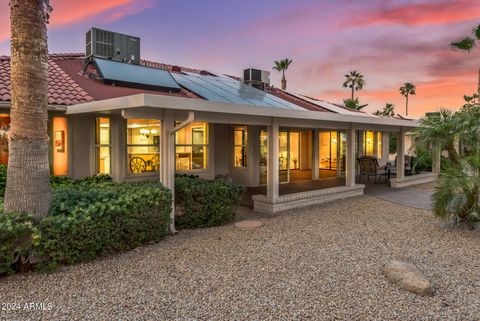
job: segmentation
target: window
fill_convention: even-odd
[[[10,123],[10,115],[8,114],[0,114],[0,164],[8,164],[8,157],[9,153],[8,140],[6,135],[6,131],[9,129]]]
[[[363,134],[364,135],[363,140],[364,156],[374,156],[374,132],[372,131],[364,131]]]
[[[96,119],[96,143],[95,141],[96,152],[97,166],[96,170],[97,174],[110,174],[111,160],[111,151],[110,128],[110,118],[100,117]]]
[[[372,156],[380,158],[382,157],[382,133],[380,132],[368,131],[364,131],[363,134],[363,155],[366,156]]]
[[[234,167],[247,167],[247,131],[246,127],[235,127],[234,130]]]
[[[127,169],[129,174],[137,174],[145,172],[158,172],[160,168],[159,164],[160,124],[160,120],[138,119],[127,119],[127,152],[128,156],[127,163]]]
[[[193,122],[193,123],[181,129],[175,133],[176,153],[176,170],[186,170],[207,169],[208,138],[208,123]]]
[[[337,163],[338,143],[337,138],[338,140],[338,134],[335,130],[331,132],[319,132],[319,151],[320,169],[335,170],[337,169]]]
[[[294,170],[296,169],[300,169],[300,132],[296,131],[291,131],[289,134],[289,145],[290,143],[289,152],[289,157],[290,163],[289,168]]]
[[[377,158],[381,159],[383,154],[382,151],[382,132],[377,132]]]
[[[53,140],[51,139],[53,145],[51,154],[52,158],[52,171],[53,175],[58,176],[66,176],[68,173],[68,147],[67,140],[68,142],[67,125],[67,118],[63,117],[54,117],[51,119],[52,129],[51,127]]]
[[[267,141],[268,137],[267,132],[265,129],[261,129],[259,137],[260,143],[260,157],[259,161],[260,173],[260,184],[263,185],[267,183],[267,171],[268,149]]]

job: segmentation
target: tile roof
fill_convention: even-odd
[[[94,99],[82,88],[61,68],[57,65],[56,60],[71,59],[75,55],[69,54],[71,55],[50,55],[48,71],[48,103],[52,105],[69,105],[92,101]],[[0,101],[10,101],[11,99],[10,91],[11,87],[10,72],[10,58],[3,55],[0,59]]]
[[[73,105],[93,101],[119,97],[142,93],[146,93],[178,96],[192,98],[198,98],[198,96],[183,89],[177,93],[173,93],[161,91],[122,87],[104,84],[101,80],[96,79],[90,74],[83,75],[82,70],[84,58],[84,53],[67,53],[63,54],[49,54],[48,81],[48,101],[50,105]],[[10,71],[10,57],[4,56],[0,56],[0,101],[10,101],[11,97],[10,92],[11,88]],[[165,70],[173,67],[171,65],[158,64],[157,68],[163,65]],[[193,72],[201,72],[194,69],[187,69]]]
[[[201,97],[192,92],[182,88],[179,92],[174,92],[125,87],[106,84],[98,77],[98,73],[92,65],[84,72],[82,71],[84,62],[84,53],[58,53],[56,54],[49,54],[48,83],[48,102],[52,105],[71,105],[143,93],[202,99]],[[319,101],[320,100],[304,96],[302,97],[271,87],[268,92],[284,100],[311,111],[328,112],[335,112],[308,99]],[[11,87],[10,74],[10,57],[4,56],[0,56],[0,101],[11,101],[10,89]],[[178,73],[182,74],[193,73],[201,75],[205,75],[216,76],[208,71],[197,69],[172,65],[146,60],[141,60],[140,64],[147,67],[167,70],[172,73]],[[241,79],[233,76],[227,75],[227,77],[240,81]],[[345,107],[338,105],[338,107],[345,108]]]

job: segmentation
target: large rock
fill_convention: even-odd
[[[423,275],[416,267],[411,264],[404,262],[393,260],[384,265],[382,269],[382,273],[386,276],[389,281],[398,286],[404,289],[417,294],[424,296],[434,296],[434,289],[432,285]]]

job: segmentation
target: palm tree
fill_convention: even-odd
[[[279,72],[282,72],[281,86],[282,90],[286,90],[287,86],[287,81],[285,77],[285,72],[293,61],[291,59],[287,58],[277,61],[274,61],[274,66],[275,67],[271,68]]]
[[[416,140],[415,146],[427,150],[434,150],[434,152],[439,153],[445,150],[448,152],[448,157],[452,164],[457,165],[459,164],[459,156],[455,147],[455,144],[458,139],[458,135],[459,121],[456,113],[448,109],[441,109],[437,115],[433,116],[426,116],[420,119],[420,127],[416,128],[413,133]]]
[[[11,42],[11,90],[12,94],[11,117],[11,125],[7,135],[9,143],[9,156],[4,207],[4,212],[20,213],[25,212],[32,214],[34,218],[38,219],[46,216],[50,208],[51,198],[49,160],[48,116],[47,81],[48,54],[46,25],[51,11],[48,0],[32,1],[10,0]]]
[[[386,103],[386,104],[382,111],[378,110],[372,114],[385,117],[394,117],[395,115],[394,108],[395,110],[395,105],[390,103]]]
[[[416,95],[416,86],[412,83],[406,82],[405,81],[404,86],[400,87],[399,91],[402,96],[406,97],[406,116],[408,116],[408,96],[411,95]]]
[[[343,102],[345,107],[356,110],[360,110],[369,105],[367,104],[360,104],[359,99],[357,98],[353,99],[349,98],[348,99],[344,99]]]
[[[355,90],[362,90],[365,85],[366,84],[363,75],[355,70],[351,71],[350,72],[350,73],[345,75],[346,79],[342,86],[345,88],[351,88],[351,99],[354,100]]]
[[[455,222],[467,224],[473,227],[473,223],[480,221],[480,201],[478,200],[480,193],[480,151],[477,150],[473,155],[463,157],[457,165],[446,166],[438,179],[435,191],[432,197],[434,202],[434,213],[441,218],[446,219],[453,219]]]
[[[480,25],[479,25],[474,28],[473,29],[472,33],[473,37],[471,36],[464,37],[464,38],[458,41],[452,42],[451,45],[453,48],[468,52],[469,52],[476,46],[476,42],[480,42]],[[478,82],[478,86],[477,91],[480,95],[480,67],[479,69]]]

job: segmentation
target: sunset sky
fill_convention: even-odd
[[[364,74],[367,86],[359,93],[360,102],[369,104],[368,110],[373,111],[382,108],[386,102],[395,103],[398,113],[404,113],[404,98],[399,95],[398,89],[405,80],[417,84],[417,95],[410,99],[410,114],[418,116],[441,107],[459,107],[464,94],[472,94],[476,89],[480,59],[480,47],[468,54],[452,50],[449,43],[471,33],[472,28],[480,23],[480,0],[334,0],[241,0],[68,0],[52,0],[53,11],[49,28],[49,52],[84,52],[84,32],[93,26],[142,37],[142,58],[172,64],[238,75],[249,66],[271,71],[273,60],[289,57],[294,60],[287,73],[288,89],[333,102],[340,102],[350,94],[342,85],[345,72],[355,69]],[[0,0],[0,55],[9,55],[9,15],[8,0]],[[272,71],[272,83],[280,87],[280,77]]]

